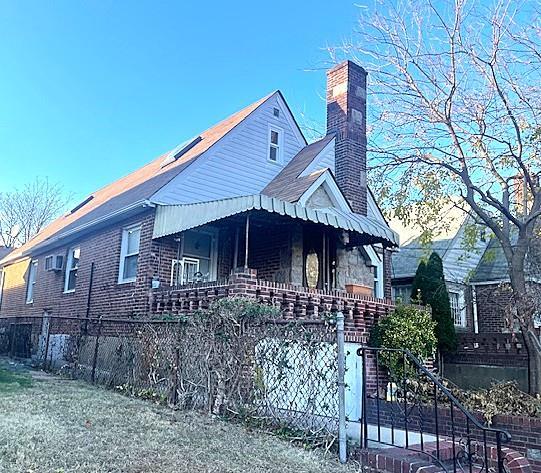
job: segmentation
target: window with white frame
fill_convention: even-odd
[[[80,247],[75,247],[70,249],[69,249],[68,253],[66,266],[65,270],[65,274],[64,293],[75,292],[80,255]]]
[[[186,231],[181,235],[180,248],[181,258],[172,260],[171,273],[171,286],[182,285],[197,282],[211,281],[216,279],[217,275],[217,240],[215,231]]]
[[[268,152],[268,159],[273,162],[281,162],[281,148],[282,134],[281,130],[271,127],[269,129],[269,134],[268,139],[269,143]]]
[[[460,327],[466,327],[466,311],[464,299],[464,291],[455,292],[457,291],[449,291],[450,304],[451,308],[451,313],[455,326]]]
[[[371,269],[373,276],[374,283],[373,288],[373,293],[374,297],[379,298],[384,298],[384,279],[383,256],[379,252],[379,247],[367,246],[364,249],[370,261],[372,267]]]
[[[5,275],[4,271],[0,267],[0,307],[1,307],[3,292]]]
[[[412,287],[411,285],[402,285],[398,286],[393,286],[392,289],[393,300],[396,301],[400,301],[404,303],[409,303],[411,299],[411,295]]]
[[[373,287],[374,297],[382,297],[382,295],[380,289],[380,277],[381,279],[380,269],[378,266],[374,266],[373,269],[374,289]]]
[[[139,253],[141,226],[139,225],[134,225],[123,229],[122,236],[119,273],[119,283],[134,282],[136,279]]]
[[[38,261],[32,261],[29,266],[28,273],[27,287],[26,296],[26,303],[29,304],[33,302],[33,297],[37,274]]]

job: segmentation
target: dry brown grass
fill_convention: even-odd
[[[320,451],[306,451],[277,438],[260,432],[249,432],[246,428],[193,412],[176,412],[164,407],[78,382],[50,377],[35,381],[31,387],[1,394],[0,405],[0,472],[119,472],[128,473],[143,472],[178,473],[221,472],[310,473],[341,473],[357,471],[355,465],[341,466],[332,454],[325,456]]]

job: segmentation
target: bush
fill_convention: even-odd
[[[371,331],[370,345],[378,348],[401,349],[407,349],[418,358],[423,360],[434,355],[437,344],[435,333],[436,323],[432,320],[429,312],[413,305],[399,304],[392,313],[378,322]],[[379,358],[380,364],[389,369],[391,376],[401,376],[403,372],[403,358],[401,354],[383,354]]]

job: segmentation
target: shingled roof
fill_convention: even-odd
[[[307,167],[311,164],[314,159],[327,145],[334,137],[334,135],[328,135],[323,138],[301,149],[281,171],[261,192],[265,196],[273,197],[290,202],[296,202],[308,189],[326,169],[322,169],[305,176],[300,176]]]
[[[180,173],[206,151],[245,119],[260,106],[274,95],[281,93],[277,91],[266,96],[215,125],[202,133],[196,139],[191,140],[192,146],[185,147],[183,153],[176,159],[171,159],[171,155],[176,150],[168,151],[141,168],[93,193],[71,212],[60,217],[55,220],[31,240],[5,257],[0,262],[5,262],[20,257],[39,244],[44,244],[60,236],[65,233],[96,220],[110,215],[138,202],[143,202],[147,200],[172,179]]]

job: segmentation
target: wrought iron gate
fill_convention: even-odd
[[[443,384],[437,376],[429,370],[409,351],[362,346],[356,352],[362,359],[362,384],[361,447],[365,449],[386,446],[398,447],[415,452],[450,472],[464,471],[477,473],[495,471],[502,473],[506,471],[502,445],[511,439],[510,434],[503,430],[489,427],[469,412]],[[400,369],[393,375],[389,375],[386,369],[381,367],[381,361],[391,362]]]

